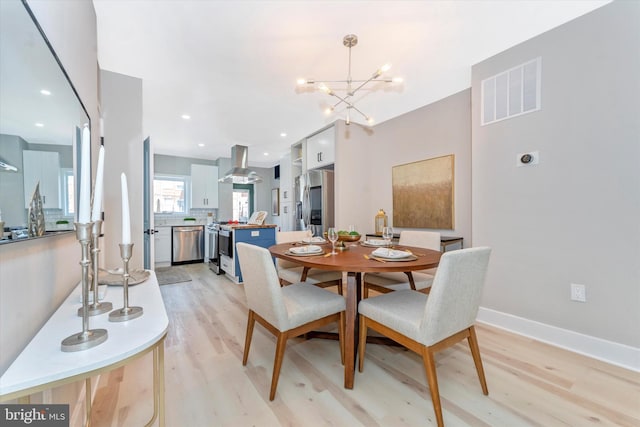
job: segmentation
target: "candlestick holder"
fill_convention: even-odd
[[[89,254],[89,248],[91,232],[93,223],[75,223],[77,240],[81,243],[82,255],[80,263],[82,267],[82,295],[83,299],[82,332],[74,334],[64,339],[61,343],[61,350],[65,352],[71,352],[85,350],[98,345],[105,341],[108,337],[108,333],[106,329],[89,329],[88,309],[87,309],[89,297],[89,282],[88,273],[90,261]]]
[[[112,311],[109,315],[109,321],[116,322],[126,321],[140,317],[143,313],[143,308],[135,306],[133,307],[129,307],[128,302],[128,283],[129,279],[128,264],[132,254],[133,243],[125,244],[119,244],[121,257],[123,261],[123,278],[124,308]]]
[[[91,229],[91,240],[92,270],[93,276],[92,280],[93,302],[87,306],[88,314],[90,317],[111,311],[113,307],[111,302],[104,301],[100,302],[99,299],[99,292],[98,288],[99,282],[98,278],[99,274],[99,239],[102,229],[102,220],[97,220],[92,223],[93,225]],[[85,305],[84,305],[78,309],[78,315],[80,316],[84,315]]]

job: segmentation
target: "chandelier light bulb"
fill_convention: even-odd
[[[370,125],[374,124],[375,120],[371,117],[370,116],[366,118],[367,123]]]
[[[305,85],[307,83],[307,79],[302,78],[298,78],[300,79],[297,79],[297,84],[300,85]]]
[[[401,83],[403,82],[403,78],[401,77],[394,77],[393,79],[392,77],[392,82],[395,83]]]
[[[386,64],[384,64],[380,69],[382,73],[386,72],[390,69],[392,65],[388,63]]]
[[[332,107],[327,107],[324,111],[326,115],[330,115],[334,110],[334,108]]]

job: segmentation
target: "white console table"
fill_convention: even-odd
[[[153,359],[154,413],[147,425],[151,425],[159,417],[159,425],[164,427],[164,342],[168,327],[168,319],[155,273],[151,272],[149,279],[143,283],[129,286],[129,306],[141,306],[145,312],[141,317],[123,322],[109,322],[107,313],[89,317],[89,329],[102,328],[108,330],[108,339],[100,345],[83,351],[71,352],[61,352],[61,343],[63,339],[82,330],[82,319],[76,314],[80,304],[81,285],[75,289],[36,335],[0,378],[0,402],[16,399],[26,403],[31,394],[69,383],[85,380],[86,394],[86,425],[90,425],[91,407],[91,377],[124,365],[152,351]],[[123,307],[123,288],[110,285],[104,299],[113,303],[114,310]]]

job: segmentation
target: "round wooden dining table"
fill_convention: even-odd
[[[384,260],[373,257],[372,252],[377,248],[364,246],[359,243],[346,243],[345,250],[336,250],[337,255],[327,255],[331,250],[331,244],[320,245],[323,249],[323,253],[312,256],[297,256],[288,251],[298,243],[284,243],[271,246],[269,250],[272,256],[299,264],[305,267],[301,279],[305,278],[308,270],[313,268],[331,271],[342,271],[342,286],[346,293],[346,322],[344,342],[345,346],[344,387],[352,390],[354,383],[354,375],[358,333],[357,305],[361,297],[361,281],[362,273],[389,272],[407,272],[408,282],[413,280],[410,272],[437,267],[441,256],[441,252],[422,248],[399,245],[393,245],[394,249],[410,251],[413,255],[409,260]],[[353,280],[348,280],[351,275]]]

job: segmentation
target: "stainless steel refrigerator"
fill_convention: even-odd
[[[295,224],[296,230],[305,230],[308,224],[312,224],[316,226],[316,231],[317,235],[321,235],[331,227],[335,226],[334,221],[334,175],[333,171],[327,170],[313,170],[295,178],[295,185],[294,190],[296,199]]]

